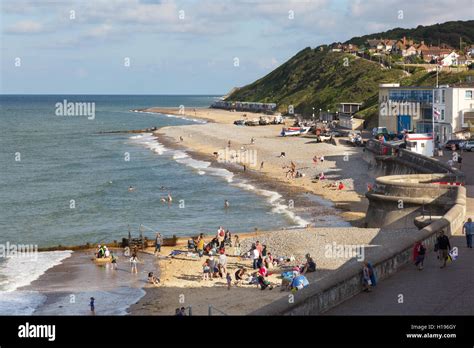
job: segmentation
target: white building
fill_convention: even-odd
[[[442,67],[443,66],[453,66],[457,65],[459,55],[454,51],[453,51],[450,53],[441,60]]]
[[[442,144],[451,139],[456,138],[455,134],[464,134],[469,131],[473,134],[474,126],[474,84],[469,85],[452,87],[447,85],[438,87],[433,90],[433,114],[435,129],[436,140]]]

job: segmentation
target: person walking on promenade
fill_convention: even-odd
[[[363,291],[366,292],[370,292],[371,290],[371,286],[372,284],[370,278],[370,272],[367,261],[365,261],[364,264],[362,272],[363,272]]]
[[[426,249],[421,241],[420,241],[416,243],[415,242],[413,253],[413,259],[415,266],[417,266],[419,270],[422,270],[426,251]]]
[[[467,248],[472,248],[472,237],[474,233],[474,223],[472,222],[472,218],[468,218],[467,222],[463,225],[463,233],[467,234],[466,235]]]
[[[439,236],[437,239],[437,244],[440,262],[443,264],[439,267],[442,268],[446,267],[446,262],[447,264],[449,250],[451,249],[449,238],[445,235],[443,230],[442,229]]]

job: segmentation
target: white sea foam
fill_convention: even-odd
[[[17,289],[30,284],[41,276],[49,269],[59,264],[65,259],[71,256],[72,251],[53,251],[49,252],[39,252],[35,258],[25,257],[7,257],[0,265],[0,303],[0,315],[8,315],[12,314],[19,315],[27,315],[32,313],[40,305],[44,302],[46,296],[34,291],[18,291]]]
[[[156,136],[155,136],[151,133],[143,133],[143,134],[132,136],[129,139],[134,142],[142,145],[148,148],[155,153],[161,155],[166,151],[167,151],[167,148],[160,143],[158,141]]]
[[[252,191],[260,195],[267,197],[267,201],[273,206],[272,211],[273,213],[282,214],[286,215],[289,219],[293,221],[298,227],[305,227],[310,223],[291,211],[288,205],[284,204],[282,197],[278,192],[256,188],[254,185],[249,184],[246,182],[239,182],[234,185],[247,190]]]
[[[159,115],[161,116],[165,116],[169,118],[176,118],[190,121],[201,124],[206,124],[207,122],[206,120],[191,118],[187,116],[183,115],[178,115],[166,114],[162,113],[145,111],[137,110],[129,110],[133,112],[140,113],[149,114],[157,116]]]
[[[45,302],[46,296],[36,291],[14,291],[4,292],[0,291],[0,315],[30,315],[40,306]]]
[[[291,220],[299,227],[303,227],[308,226],[309,222],[300,217],[290,210],[289,206],[284,203],[282,197],[278,192],[260,189],[258,189],[245,181],[240,181],[234,184],[236,186],[266,197],[268,202],[273,206],[272,211],[274,213],[286,215]],[[207,161],[199,160],[193,158],[183,150],[173,150],[172,158],[179,163],[195,169],[199,175],[212,175],[224,178],[229,183],[234,183],[234,174],[230,171],[224,168],[219,168],[211,167],[211,162]],[[160,146],[165,151],[169,151],[163,145],[159,144],[157,138],[150,133],[146,133],[139,136],[134,136],[130,138],[139,142],[152,149],[153,147],[148,143],[154,142]]]
[[[39,252],[35,258],[23,257],[7,257],[5,261],[0,264],[0,280],[0,290],[5,291],[13,291],[21,287],[28,285],[32,282],[37,279],[49,269],[61,263],[65,259],[71,256],[72,251],[66,251]]]

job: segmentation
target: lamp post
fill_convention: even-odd
[[[322,120],[321,117],[322,110],[320,107],[319,112],[319,120],[321,121]]]
[[[312,109],[312,119],[314,123],[315,118],[315,114],[314,111],[315,113],[315,109],[313,106]]]

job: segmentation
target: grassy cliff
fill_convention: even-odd
[[[338,102],[363,102],[362,108],[357,117],[372,119],[377,114],[378,87],[379,83],[393,83],[397,82],[403,85],[413,85],[434,86],[436,82],[436,74],[427,72],[423,70],[413,70],[410,75],[394,64],[392,69],[385,68],[376,62],[339,52],[332,52],[328,46],[320,46],[313,49],[307,47],[283,64],[265,76],[250,84],[232,92],[226,99],[234,101],[245,101],[272,102],[277,103],[279,111],[286,112],[289,105],[293,105],[296,112],[308,117],[312,114],[312,107],[318,115],[319,109],[336,111]],[[347,42],[360,43],[371,37],[399,37],[403,35],[417,39],[429,39],[434,40],[439,37],[451,43],[456,35],[459,42],[459,33],[463,33],[463,42],[474,42],[473,21],[459,21],[412,29],[395,29],[391,31],[352,39]],[[451,84],[465,81],[468,74],[474,82],[474,70],[462,73],[439,73],[439,84]],[[429,30],[434,30],[430,37]]]

